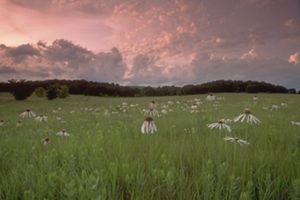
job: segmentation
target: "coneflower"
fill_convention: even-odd
[[[241,146],[244,145],[249,145],[250,143],[245,140],[241,139],[237,137],[232,137],[226,136],[224,139],[224,141],[236,142],[240,144]]]
[[[150,133],[152,134],[157,131],[157,128],[152,117],[146,117],[143,123],[141,129],[141,131],[143,134],[148,133],[146,134]]]
[[[67,130],[63,129],[62,130],[56,133],[56,135],[64,137],[67,137],[71,135],[65,131]]]
[[[48,117],[44,115],[40,115],[36,117],[35,120],[41,122],[47,122],[48,121]]]
[[[0,127],[4,125],[4,120],[0,120]]]
[[[214,101],[215,99],[215,97],[211,92],[206,98],[207,101]]]
[[[231,132],[231,130],[230,126],[225,123],[225,119],[222,119],[218,121],[219,122],[208,124],[208,126],[207,124],[208,128],[213,129],[217,129],[222,130],[220,129],[225,129],[229,132]]]
[[[240,115],[234,119],[234,122],[238,122],[238,121],[242,122],[246,121],[247,123],[254,124],[252,123],[257,124],[255,123],[259,124],[260,122],[260,120],[253,115],[252,114],[250,110],[246,108],[243,114]]]
[[[43,145],[45,146],[49,144],[50,143],[50,139],[48,138],[44,138],[42,141]]]
[[[18,127],[22,126],[22,121],[20,120],[19,119],[17,123],[16,124],[17,129]]]
[[[256,97],[255,95],[253,98],[254,101],[257,101],[258,99],[257,95]]]
[[[37,116],[30,110],[32,109],[27,109],[19,115],[20,117],[25,118],[31,118]]]

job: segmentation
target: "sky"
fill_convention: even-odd
[[[0,81],[6,81],[10,79],[28,79],[33,80],[56,79],[83,79],[102,82],[113,82],[125,85],[175,85],[194,84],[223,79],[264,81],[300,89],[300,0],[149,0],[0,0]]]

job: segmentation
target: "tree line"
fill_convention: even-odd
[[[182,95],[203,94],[211,92],[217,93],[222,92],[239,92],[256,93],[260,92],[271,93],[296,93],[296,89],[288,89],[282,86],[264,82],[252,81],[219,80],[201,84],[195,84],[185,85],[181,87],[177,86],[162,86],[158,87],[144,86],[123,86],[113,83],[105,83],[82,80],[47,80],[41,81],[19,80],[8,80],[10,81],[0,83],[0,92],[9,92],[13,94],[16,99],[25,99],[34,92],[39,96],[47,96],[49,100],[57,97],[64,98],[70,94],[94,96],[118,96],[122,97],[145,96],[165,96]]]

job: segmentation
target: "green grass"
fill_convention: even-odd
[[[0,199],[58,199],[188,199],[300,199],[300,126],[292,125],[290,121],[300,121],[300,95],[258,94],[258,104],[254,104],[251,94],[217,94],[226,98],[215,106],[216,102],[207,102],[204,95],[194,96],[134,98],[109,98],[78,96],[72,96],[66,99],[57,99],[53,101],[32,97],[25,101],[15,101],[9,94],[0,94],[0,118],[6,121],[0,129]],[[155,134],[143,135],[140,130],[144,117],[142,112],[153,99],[158,103],[158,110],[170,100],[175,104],[168,107],[174,111],[154,119],[159,131]],[[244,123],[231,123],[232,132],[207,129],[207,124],[215,122],[222,118],[233,118],[241,114],[247,106],[261,121],[261,125],[251,125]],[[48,122],[38,122],[33,119],[22,119],[22,126],[17,128],[15,123],[20,119],[18,115],[29,107],[34,113],[48,115]],[[185,102],[190,107],[194,98],[200,98],[203,103],[199,108],[197,113],[191,113],[183,110]],[[250,145],[241,146],[236,143],[226,142],[222,139],[227,135],[240,137],[250,142]],[[136,107],[131,107],[124,113],[117,108],[124,102],[131,104],[140,104]],[[54,135],[63,128],[72,135],[66,139]],[[262,108],[270,106],[275,103],[281,108],[271,111]],[[51,143],[45,147],[40,140],[49,136]],[[285,109],[279,105],[284,101],[288,105]],[[55,113],[51,110],[60,108],[62,109]],[[111,115],[104,115],[106,109]],[[118,113],[111,114],[112,110]]]

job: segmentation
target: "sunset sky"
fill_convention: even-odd
[[[250,80],[264,81],[300,89],[300,0],[139,0],[0,0],[0,81],[5,81],[12,78],[18,79],[22,78],[35,80],[52,79],[83,79],[104,82],[113,82],[129,85],[178,85],[200,83],[221,79]]]

